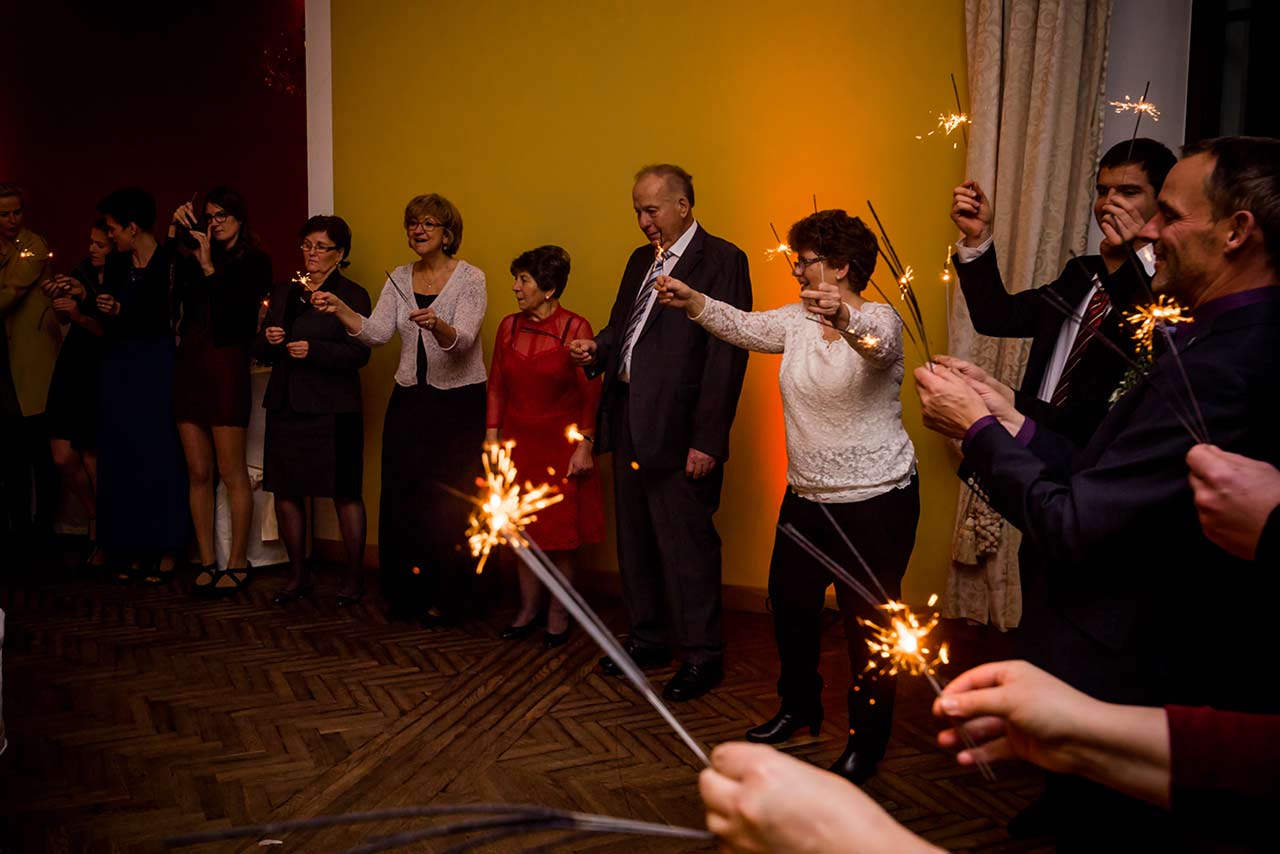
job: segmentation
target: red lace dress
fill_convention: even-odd
[[[604,518],[602,492],[597,468],[570,479],[566,470],[576,446],[566,435],[567,428],[575,423],[580,431],[593,436],[601,389],[600,379],[590,380],[570,362],[568,345],[572,340],[594,337],[589,323],[582,317],[559,306],[551,315],[541,321],[518,312],[503,319],[497,332],[488,387],[487,428],[498,430],[501,441],[515,440],[512,456],[522,484],[526,480],[536,484],[546,481],[557,486],[565,499],[538,513],[538,519],[527,531],[544,550],[569,550],[585,543],[598,543],[604,539]]]

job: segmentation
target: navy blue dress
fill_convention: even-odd
[[[112,557],[156,555],[181,549],[187,542],[190,527],[184,459],[176,427],[172,395],[175,359],[175,345],[170,297],[171,257],[158,248],[146,268],[135,268],[128,256],[108,265],[102,288],[122,305],[119,316],[104,319],[104,342],[101,373],[98,436],[99,470],[97,503],[98,542]]]

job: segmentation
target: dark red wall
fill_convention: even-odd
[[[17,53],[0,82],[0,180],[16,180],[27,189],[27,224],[50,240],[60,271],[81,259],[97,202],[112,189],[134,183],[156,194],[159,232],[164,229],[176,205],[222,182],[238,189],[248,200],[253,226],[273,259],[278,277],[287,279],[296,264],[295,232],[306,216],[305,76],[302,55],[303,0],[216,0],[212,3],[151,2],[79,3],[38,1],[21,3],[15,27]],[[1,13],[0,30],[14,20]]]

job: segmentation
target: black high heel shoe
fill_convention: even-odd
[[[543,642],[543,646],[544,650],[551,650],[563,646],[568,642],[570,635],[570,630],[567,626],[564,631],[557,633],[553,633],[548,630],[544,633]]]
[[[215,562],[201,566],[199,571],[191,586],[191,595],[201,598],[209,598],[213,596],[218,581],[222,572]]]
[[[853,739],[850,739],[840,757],[830,766],[828,770],[860,786],[872,778],[876,772],[878,761],[864,751],[860,753]]]
[[[750,742],[766,744],[778,744],[789,740],[797,730],[808,727],[810,736],[819,736],[823,719],[822,709],[807,715],[790,712],[784,708],[771,719],[749,730],[744,737]]]
[[[286,606],[301,600],[310,598],[312,594],[313,590],[312,584],[309,582],[293,588],[286,587],[281,589],[274,594],[272,598],[272,604],[279,606]]]
[[[520,625],[511,625],[502,630],[499,634],[499,638],[505,641],[522,640],[529,637],[537,631],[542,621],[537,616],[524,624]]]

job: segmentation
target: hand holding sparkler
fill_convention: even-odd
[[[654,285],[659,303],[665,306],[675,308],[683,308],[690,318],[699,316],[705,308],[706,298],[702,293],[692,288],[685,283],[668,275],[662,275],[657,278]]]
[[[95,301],[99,312],[104,316],[113,317],[119,315],[121,311],[121,305],[112,294],[99,294]]]
[[[569,343],[569,354],[571,362],[577,367],[589,367],[596,361],[597,353],[597,343],[592,339],[575,339]]]
[[[992,207],[985,193],[976,181],[967,180],[953,190],[953,206],[950,215],[964,237],[964,245],[974,247],[979,246],[991,237]]]
[[[306,358],[309,354],[309,342],[305,340],[290,341],[286,345],[286,349],[290,357],[301,360]]]
[[[698,787],[706,810],[707,828],[718,836],[722,852],[790,851],[892,851],[897,852],[938,851],[891,818],[874,800],[843,778],[761,744],[731,743],[718,746],[712,753],[712,766],[701,773]]]
[[[808,286],[801,290],[800,295],[805,310],[829,323],[837,329],[847,329],[850,323],[849,308],[844,302],[837,284],[824,280],[817,284]]]
[[[1099,245],[1099,253],[1105,262],[1109,273],[1113,273],[1127,261],[1135,240],[1147,221],[1139,207],[1138,201],[1118,194],[1111,194],[1100,207],[1099,225],[1104,237]]]
[[[997,393],[1012,407],[1015,403],[1015,393],[1012,388],[996,379],[983,369],[969,361],[945,354],[937,354],[934,358],[935,362],[949,369],[972,383],[976,382],[985,386]]]
[[[279,326],[270,326],[263,329],[264,336],[268,343],[273,346],[283,343],[286,334],[284,328]]]
[[[950,438],[962,439],[972,425],[985,416],[992,414],[980,394],[961,377],[939,364],[932,372],[926,367],[917,367],[913,372],[916,382],[916,389],[921,402],[923,421],[926,427]]]
[[[1272,464],[1224,451],[1207,443],[1192,447],[1186,457],[1196,506],[1202,528],[1207,538],[1234,556],[1247,560],[1254,560],[1263,531],[1271,514],[1280,503],[1280,472]]]

